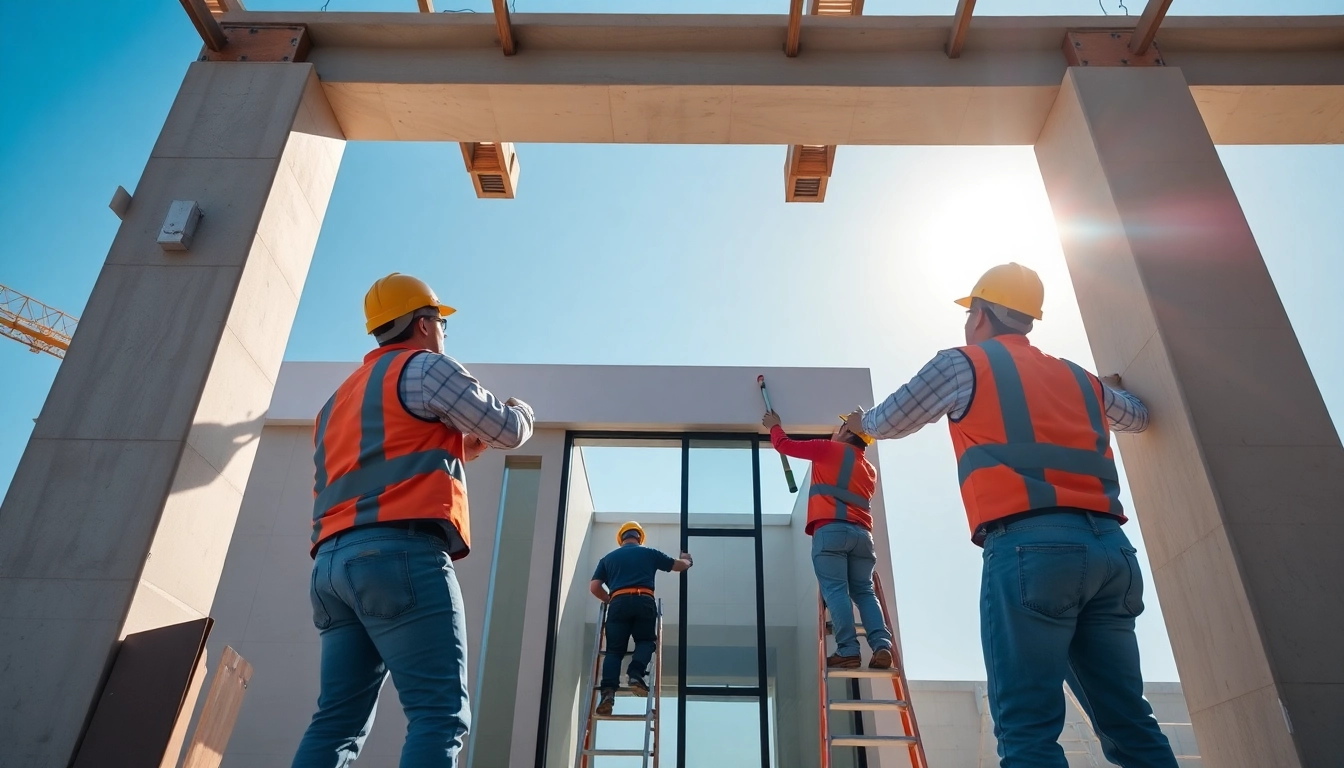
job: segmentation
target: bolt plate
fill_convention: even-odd
[[[305,61],[312,44],[304,26],[279,26],[222,24],[227,42],[220,51],[211,51],[207,48],[202,51],[198,61],[259,62],[300,62]]]
[[[1141,67],[1166,66],[1155,42],[1143,55],[1134,54],[1128,47],[1132,32],[1127,30],[1117,31],[1083,31],[1071,30],[1066,35],[1062,50],[1070,66],[1109,66],[1113,67],[1134,66]]]

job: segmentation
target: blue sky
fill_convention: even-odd
[[[1041,347],[1087,364],[1091,361],[1031,148],[840,148],[826,204],[790,207],[782,203],[783,147],[522,145],[519,196],[514,202],[476,200],[455,145],[350,144],[346,154],[287,352],[288,360],[354,360],[366,350],[359,301],[371,280],[393,270],[420,274],[459,310],[449,327],[449,352],[467,362],[528,362],[858,366],[871,368],[878,398],[900,385],[937,349],[960,343],[962,315],[951,303],[987,265],[1013,259],[1036,266],[1047,282],[1047,318],[1035,336]],[[0,3],[0,22],[10,29],[60,31],[12,36],[0,50],[0,100],[9,118],[0,123],[1,282],[78,316],[82,310],[119,222],[105,206],[117,184],[133,189],[185,69],[201,45],[179,4],[164,0],[82,6],[76,15],[58,3]],[[1336,422],[1344,415],[1344,347],[1336,291],[1344,282],[1343,147],[1223,147],[1222,156]],[[879,449],[893,532],[893,555],[908,662],[915,678],[983,679],[975,611],[979,556],[967,539],[947,436],[941,425]],[[59,362],[0,339],[0,491],[5,490]],[[602,2],[595,0],[517,0],[518,10],[780,12],[785,0]],[[1178,14],[1344,13],[1344,2],[1187,0],[1172,8]],[[1158,681],[1176,678],[1156,599],[1139,624],[1147,676]],[[1101,14],[1092,0],[980,1],[978,14]],[[867,13],[951,13],[953,0],[867,0]],[[331,0],[332,10],[415,9],[413,0]],[[321,0],[248,0],[250,8],[317,8]],[[848,285],[859,285],[861,299],[841,298]],[[486,10],[485,0],[456,3]]]

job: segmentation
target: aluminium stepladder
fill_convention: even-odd
[[[662,684],[662,653],[663,623],[662,600],[657,602],[657,620],[652,674],[644,713],[600,715],[596,710],[599,699],[601,664],[608,651],[605,646],[605,631],[608,609],[606,603],[601,606],[590,670],[591,676],[588,683],[582,712],[584,717],[579,726],[574,767],[579,768],[594,768],[594,757],[641,757],[643,768],[658,768],[660,739],[659,729],[661,709],[659,694]],[[597,724],[602,721],[617,722],[642,722],[644,726],[643,749],[604,749],[596,746]],[[635,694],[627,687],[619,687],[616,697],[629,697]]]

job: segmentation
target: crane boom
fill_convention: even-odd
[[[0,283],[0,334],[25,344],[35,353],[43,352],[63,359],[75,329],[78,319],[29,297]]]

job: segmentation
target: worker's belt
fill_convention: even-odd
[[[625,595],[644,595],[652,597],[654,596],[654,591],[650,589],[639,587],[631,587],[617,590],[611,594],[611,598],[613,598]]]

